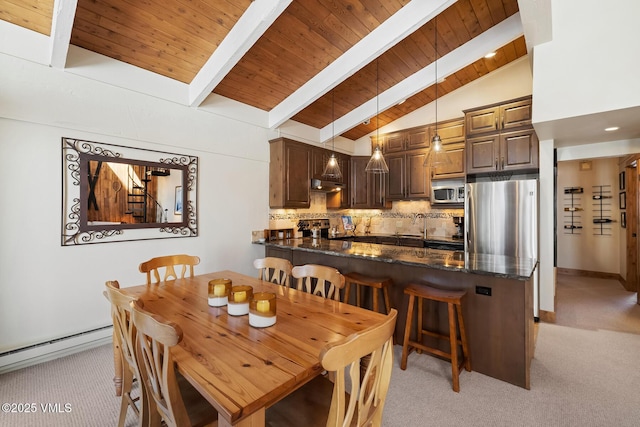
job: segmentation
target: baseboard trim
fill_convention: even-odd
[[[0,357],[0,374],[2,374],[24,368],[86,350],[111,343],[113,334],[113,327],[110,326],[85,333],[77,334],[70,337],[56,340],[4,353]]]
[[[539,315],[540,321],[547,323],[556,323],[556,314],[557,313],[548,311],[541,310],[539,311],[540,317]]]
[[[619,280],[623,285],[625,281],[620,274],[614,273],[599,272],[595,271],[583,270],[563,268],[557,268],[557,274],[562,274],[566,275],[579,276]]]

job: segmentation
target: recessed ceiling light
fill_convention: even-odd
[[[605,131],[609,132],[618,130],[619,128],[618,126],[615,126],[611,127],[605,128]]]
[[[492,52],[488,53],[483,57],[488,59],[494,57],[496,54],[496,52]]]

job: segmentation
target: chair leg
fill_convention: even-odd
[[[466,331],[461,310],[461,305],[456,305],[457,311],[458,321],[463,352],[463,356],[465,359],[465,369],[470,372],[471,371],[470,352],[469,354],[468,344],[466,336]]]
[[[373,305],[373,311],[378,312],[379,312],[379,307],[378,303],[379,297],[378,290],[377,288],[373,288],[372,296],[373,302],[372,307]]]
[[[351,282],[347,281],[345,285],[344,291],[344,295],[343,302],[348,304],[349,303],[350,295],[350,288]]]
[[[120,410],[118,424],[119,427],[123,427],[125,423],[127,412],[129,406],[131,389],[132,390],[133,376],[128,366],[125,366],[123,372]]]
[[[406,369],[408,353],[409,338],[410,336],[412,319],[413,315],[414,295],[410,295],[409,298],[408,308],[403,341],[403,348],[401,362],[400,366],[402,370]]]
[[[421,344],[424,344],[423,339],[423,298],[417,297],[418,301],[417,326],[417,337],[416,341]],[[422,349],[417,347],[416,351],[418,354],[422,354]]]
[[[388,315],[390,312],[391,308],[388,290],[387,287],[383,287],[383,294],[385,302],[386,312]]]
[[[451,358],[452,374],[453,390],[458,393],[460,389],[459,382],[459,374],[457,342],[457,335],[454,311],[454,307],[452,303],[448,303],[448,310],[449,330],[450,350]]]

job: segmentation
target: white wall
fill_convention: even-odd
[[[557,268],[564,268],[618,274],[620,273],[620,211],[618,201],[618,160],[613,158],[591,160],[592,170],[584,171],[579,170],[580,160],[558,162],[557,188],[558,192],[557,215],[558,220],[557,243]],[[611,224],[604,224],[602,228],[593,222],[593,218],[600,217],[600,201],[593,200],[592,196],[597,193],[600,185],[609,185],[604,189],[611,198],[602,200],[603,206],[602,215],[617,221]],[[573,221],[584,228],[575,230],[573,234],[564,228],[564,224],[570,224],[572,214],[563,210],[572,204],[572,196],[574,205],[584,210],[574,212]],[[565,187],[583,187],[584,194],[564,194]]]
[[[534,117],[536,122],[540,122],[632,107],[640,105],[640,81],[637,71],[640,67],[640,58],[630,46],[640,38],[640,26],[636,25],[640,13],[640,3],[636,0],[612,0],[605,2],[598,0],[552,0],[553,41],[536,46],[534,56]]]
[[[262,247],[251,245],[251,230],[268,228],[268,145],[269,133],[266,129],[228,119],[133,92],[112,87],[58,70],[0,55],[0,154],[4,160],[0,175],[2,186],[0,193],[5,201],[0,230],[0,353],[110,324],[109,307],[102,294],[105,280],[117,279],[123,287],[140,284],[146,279],[137,269],[140,262],[155,256],[174,253],[187,253],[200,256],[202,262],[195,270],[201,272],[229,269],[253,275],[252,259],[264,254]],[[195,155],[199,157],[198,237],[61,247],[61,140],[63,136],[100,142]]]

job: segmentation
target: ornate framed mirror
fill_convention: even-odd
[[[173,153],[128,147],[63,137],[62,144],[63,177],[62,220],[62,246],[111,242],[197,236],[197,191],[198,157]]]

